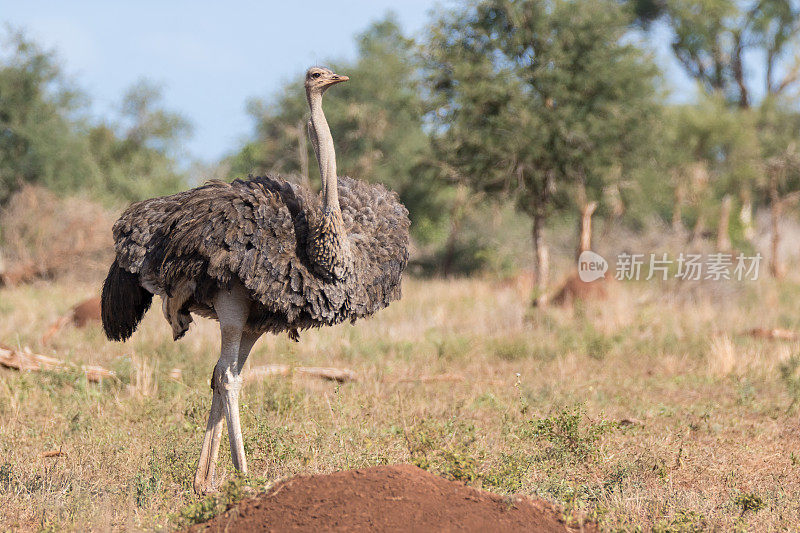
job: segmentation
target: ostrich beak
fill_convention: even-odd
[[[349,77],[345,75],[341,75],[335,74],[329,78],[329,81],[327,85],[333,85],[338,83],[345,82],[349,80]]]

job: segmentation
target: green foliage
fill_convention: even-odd
[[[39,184],[56,191],[87,190],[98,196],[110,199],[137,200],[145,196],[174,191],[183,185],[183,178],[176,165],[174,149],[189,131],[188,122],[176,115],[160,108],[160,90],[144,82],[133,87],[123,101],[120,125],[92,124],[85,116],[86,98],[65,79],[53,52],[44,51],[18,31],[6,36],[9,53],[0,60],[0,204],[24,184]]]
[[[478,479],[477,462],[474,458],[465,453],[451,450],[443,450],[441,453],[441,461],[440,474],[449,479],[460,481],[467,483]]]
[[[743,108],[751,106],[755,87],[765,88],[767,97],[783,95],[798,82],[794,67],[799,65],[797,56],[792,66],[787,60],[800,33],[800,7],[797,3],[783,0],[740,1],[736,0],[675,0],[668,2],[648,0],[628,0],[626,3],[645,26],[654,20],[663,19],[672,34],[672,50],[687,74],[694,78],[708,93],[722,96],[729,102]],[[754,70],[751,61],[763,61],[762,66]]]
[[[522,487],[533,465],[560,471],[559,479],[568,465],[580,465],[599,458],[599,439],[618,425],[605,421],[594,423],[587,419],[581,407],[570,408],[565,408],[552,416],[535,418],[520,426],[515,423],[509,429],[517,441],[526,443],[522,449],[511,453],[502,453],[489,462],[486,458],[492,454],[480,447],[478,434],[474,424],[455,419],[443,422],[432,419],[426,419],[403,432],[412,464],[448,478],[469,483],[475,482],[487,487],[494,487],[510,493],[518,492]],[[479,398],[475,403],[482,404],[486,401]]]
[[[527,339],[523,338],[502,338],[496,340],[493,344],[492,349],[493,353],[501,359],[509,361],[515,361],[527,358],[532,355],[532,350],[528,343]]]
[[[522,491],[524,479],[531,466],[531,458],[522,454],[511,454],[501,453],[499,464],[481,474],[481,480],[485,486],[498,488],[508,493],[516,493]]]
[[[597,445],[601,436],[617,426],[613,423],[605,421],[597,424],[584,422],[585,415],[580,405],[571,409],[565,408],[553,416],[532,419],[525,427],[520,429],[521,436],[533,439],[548,446],[544,451],[544,457],[560,462],[587,461],[595,457],[598,452]]]
[[[337,151],[338,167],[342,173],[367,181],[383,183],[396,192],[410,211],[414,236],[424,242],[438,238],[446,211],[443,206],[448,194],[441,181],[435,179],[429,139],[423,128],[424,107],[412,40],[403,36],[395,19],[390,16],[373,24],[356,38],[358,45],[358,59],[352,63],[338,62],[331,65],[334,70],[348,75],[351,79],[325,95],[326,116],[332,131]],[[256,138],[229,159],[233,175],[257,174],[275,172],[303,181],[308,177],[313,183],[319,183],[316,161],[307,138],[308,109],[302,84],[299,79],[290,81],[272,104],[256,99],[248,103],[248,109],[256,124]]]
[[[800,188],[800,148],[797,143],[800,138],[800,112],[797,107],[798,100],[793,101],[774,99],[770,99],[763,102],[757,111],[756,126],[760,143],[763,172],[759,180],[755,180],[757,187],[768,195],[770,191],[770,187],[774,185],[780,198]],[[771,183],[771,177],[776,179]]]
[[[635,46],[622,42],[629,21],[614,2],[526,1],[485,0],[472,9],[446,13],[432,28],[426,52],[426,68],[431,89],[437,153],[452,168],[452,172],[472,185],[474,189],[505,197],[509,193],[521,210],[533,216],[545,216],[553,210],[600,195],[607,185],[641,162],[654,111],[654,67]]]
[[[77,132],[71,116],[79,106],[79,95],[66,81],[56,64],[52,53],[43,51],[19,33],[6,36],[7,44],[12,51],[8,59],[0,60],[0,203],[23,183],[38,182],[49,186],[59,182],[74,186],[93,173],[86,140]]]
[[[223,508],[219,503],[218,499],[215,495],[211,495],[204,498],[199,501],[193,502],[180,510],[179,515],[182,521],[186,522],[188,525],[200,523],[207,521],[221,513]]]
[[[753,180],[761,173],[758,164],[760,156],[755,126],[755,115],[727,107],[724,101],[719,98],[706,97],[699,104],[690,106],[677,106],[671,109],[666,117],[668,124],[672,125],[669,140],[675,144],[670,147],[673,160],[680,159],[684,162],[703,161],[712,175],[713,181],[710,185],[716,187],[718,194],[723,191],[736,191],[740,186]]]
[[[160,489],[161,485],[161,470],[157,455],[152,450],[151,456],[148,462],[149,469],[149,473],[138,472],[133,480],[135,495],[135,500],[137,507],[141,508],[146,505],[150,497]]]
[[[241,476],[237,476],[222,485],[218,493],[208,495],[200,500],[192,503],[180,510],[178,514],[181,522],[186,526],[207,521],[223,512],[244,498],[248,489],[245,478]]]
[[[785,102],[766,100],[757,108],[732,107],[719,95],[702,96],[700,102],[692,105],[673,106],[665,110],[665,120],[661,128],[664,143],[660,144],[658,158],[661,165],[670,169],[669,187],[674,193],[666,196],[668,206],[678,199],[683,205],[682,215],[685,223],[694,224],[701,215],[716,212],[721,198],[728,194],[734,195],[740,203],[747,202],[758,208],[767,201],[770,186],[769,177],[773,171],[772,166],[779,165],[783,172],[776,188],[781,196],[800,187],[800,160],[796,152],[796,140],[800,134],[800,114]],[[735,217],[732,237],[741,234],[742,228],[736,226],[739,217]],[[651,204],[645,196],[636,200],[646,210]],[[642,187],[652,188],[652,184],[640,183]]]
[[[499,462],[489,465],[484,464],[485,453],[476,447],[477,433],[473,424],[462,421],[452,420],[440,424],[432,419],[427,419],[405,431],[404,435],[412,463],[419,467],[433,472],[446,478],[467,483],[479,482],[484,485],[499,488],[511,493],[520,490],[525,474],[529,471],[531,459],[526,455],[518,454],[501,454]]]
[[[742,509],[742,515],[748,512],[757,512],[765,507],[765,504],[762,497],[755,493],[744,493],[737,495],[734,499],[734,503]]]
[[[421,468],[432,471],[450,479],[471,482],[479,479],[478,463],[479,459],[472,448],[476,439],[475,426],[462,421],[452,420],[442,424],[428,418],[405,432],[406,443],[413,464]]]
[[[783,170],[789,168],[778,184],[779,196],[800,186],[800,163],[787,165],[787,160],[797,161],[795,145],[799,133],[796,90],[800,58],[791,55],[800,38],[800,4],[780,0],[751,1],[723,0],[680,0],[672,2],[654,2],[650,0],[631,0],[624,2],[646,29],[653,20],[662,20],[671,34],[673,52],[686,73],[697,81],[703,92],[695,105],[674,107],[668,110],[659,158],[671,171],[676,203],[689,207],[681,213],[693,225],[703,214],[715,211],[721,198],[731,193],[739,197],[742,207],[749,210],[768,195],[768,178],[778,165]],[[747,247],[751,235],[743,234],[744,228],[733,226],[732,237],[737,248]]]
[[[780,366],[780,376],[791,398],[790,411],[800,400],[800,355],[794,355],[783,364]]]
[[[111,197],[133,200],[175,192],[185,185],[184,176],[177,171],[176,158],[179,153],[179,143],[192,131],[189,123],[179,115],[165,111],[161,103],[161,88],[142,79],[127,91],[122,100],[120,122],[116,127],[105,124],[97,125],[88,132],[91,154],[104,180],[98,187]]]

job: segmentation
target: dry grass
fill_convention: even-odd
[[[795,528],[800,508],[800,433],[794,401],[800,386],[785,369],[797,351],[798,343],[755,339],[741,334],[755,327],[800,329],[800,286],[789,282],[731,283],[730,288],[618,284],[608,302],[545,311],[529,309],[527,295],[506,284],[483,280],[423,281],[408,280],[404,299],[367,322],[304,333],[298,345],[282,337],[263,338],[253,351],[252,364],[280,363],[353,368],[361,380],[341,385],[298,376],[248,384],[242,405],[245,443],[254,485],[286,476],[387,463],[413,462],[438,473],[498,492],[534,494],[598,517],[605,529],[674,531]],[[190,487],[210,399],[208,381],[216,356],[218,335],[215,323],[200,320],[185,339],[175,344],[157,309],[151,311],[132,340],[125,344],[108,343],[98,328],[65,328],[48,348],[39,345],[41,333],[54,318],[97,290],[96,285],[38,283],[32,286],[0,289],[0,341],[83,364],[98,364],[117,371],[119,378],[94,386],[80,374],[0,372],[0,524],[15,529],[159,529],[204,515]],[[408,380],[438,374],[459,374],[464,380]],[[66,455],[44,458],[40,454],[60,447]],[[175,367],[183,370],[180,382],[167,375]],[[222,470],[233,471],[225,448]]]
[[[0,284],[13,285],[39,278],[64,279],[87,281],[105,273],[113,256],[113,245],[110,229],[115,218],[111,211],[94,202],[79,196],[60,197],[45,188],[28,185],[13,195],[0,211]]]

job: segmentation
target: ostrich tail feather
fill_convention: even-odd
[[[103,285],[101,304],[101,314],[104,331],[110,340],[123,341],[131,336],[151,304],[152,294],[139,285],[138,275],[121,268],[116,259],[111,266]]]

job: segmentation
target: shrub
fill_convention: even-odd
[[[81,197],[71,197],[61,198],[46,189],[36,186],[26,186],[16,193],[0,211],[0,284],[13,285],[39,278],[64,278],[91,280],[96,279],[104,274],[113,257],[113,245],[111,231],[114,218],[112,213],[98,204]]]

